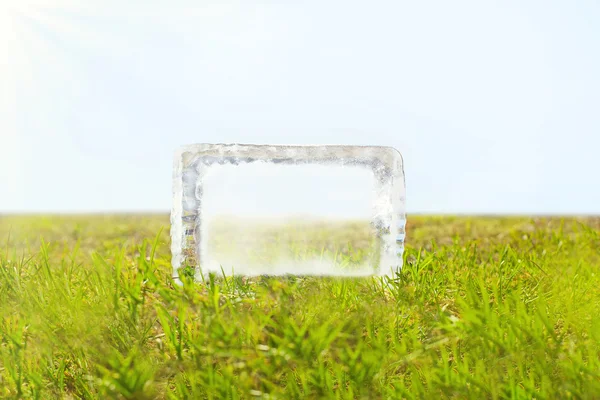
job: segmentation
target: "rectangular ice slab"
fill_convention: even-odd
[[[405,188],[402,157],[398,151],[389,147],[335,146],[288,146],[221,144],[196,144],[182,147],[176,152],[173,179],[173,206],[171,215],[172,263],[176,282],[183,273],[199,279],[207,273],[253,275],[328,275],[351,276],[392,274],[401,267],[405,230]]]

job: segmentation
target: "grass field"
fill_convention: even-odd
[[[256,399],[454,398],[591,399],[600,397],[600,219],[569,219],[409,217],[404,269],[393,279],[273,278],[226,278],[178,287],[171,280],[168,215],[152,216],[82,216],[76,217],[0,216],[0,398],[119,398]]]

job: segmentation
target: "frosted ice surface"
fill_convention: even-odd
[[[405,188],[402,157],[398,151],[389,147],[340,146],[288,146],[221,144],[196,144],[182,147],[175,153],[173,181],[173,206],[171,216],[172,264],[176,281],[183,272],[199,279],[206,273],[252,275],[336,275],[340,276],[391,275],[401,268],[405,229]]]

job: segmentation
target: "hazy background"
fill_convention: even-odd
[[[0,0],[0,211],[167,211],[171,205],[172,154],[182,144],[205,142],[390,145],[404,154],[409,212],[446,213],[600,213],[599,151],[600,133],[600,1],[556,1],[282,1],[200,1]]]

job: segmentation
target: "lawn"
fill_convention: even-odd
[[[409,217],[404,269],[393,278],[212,278],[205,282],[175,286],[171,278],[168,216],[0,216],[0,398],[250,399],[471,398],[600,399],[600,218]]]

